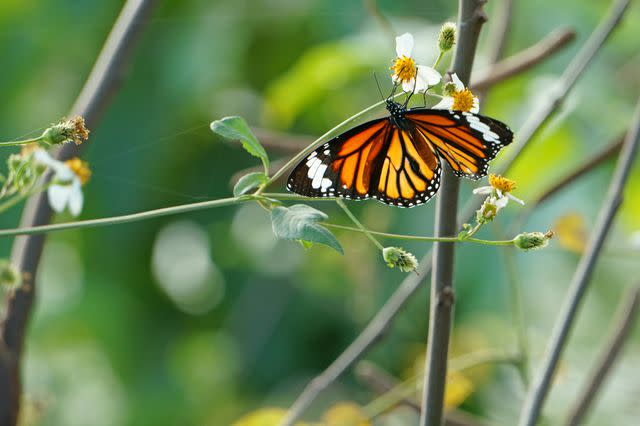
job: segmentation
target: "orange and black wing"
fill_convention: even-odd
[[[507,125],[499,121],[480,115],[467,112],[433,109],[417,108],[406,111],[405,120],[414,125],[416,132],[422,141],[428,143],[441,157],[447,161],[457,176],[470,178],[476,180],[482,177],[486,176],[489,163],[503,147],[513,142],[513,134]]]
[[[376,199],[386,204],[404,207],[412,207],[428,201],[439,190],[441,169],[439,158],[431,145],[424,142],[422,137],[412,128],[400,129],[391,118],[382,118],[365,123],[346,132],[326,143],[314,151],[296,166],[288,179],[287,188],[292,191],[301,195],[315,197],[341,197],[358,200],[371,198]]]

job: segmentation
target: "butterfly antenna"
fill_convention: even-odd
[[[381,87],[377,78],[377,74],[375,72],[373,73],[374,79],[375,80],[380,96],[381,96],[381,100],[384,100],[384,97],[381,90]]]

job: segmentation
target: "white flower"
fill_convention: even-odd
[[[70,212],[73,216],[77,216],[81,212],[83,204],[82,182],[80,177],[66,164],[53,158],[45,150],[38,150],[33,154],[35,161],[49,168],[53,171],[54,175],[52,179],[52,183],[48,188],[47,192],[50,205],[53,210],[59,213],[63,211],[68,206]]]
[[[490,174],[489,177],[489,181],[490,185],[477,188],[473,190],[473,194],[490,195],[488,202],[493,205],[499,210],[503,208],[508,204],[509,200],[512,200],[524,206],[524,201],[512,195],[511,191],[517,187],[515,181],[509,179],[498,175]]]
[[[479,99],[467,88],[464,85],[457,75],[454,73],[449,87],[445,86],[445,94],[442,100],[432,108],[437,109],[444,109],[470,112],[476,114],[479,112]]]
[[[400,83],[404,92],[424,92],[431,86],[438,84],[441,79],[441,75],[434,69],[430,67],[422,65],[416,65],[415,61],[412,56],[414,45],[414,41],[413,37],[410,33],[406,33],[396,38],[396,50],[397,56],[391,68],[393,70],[392,79],[395,83]]]

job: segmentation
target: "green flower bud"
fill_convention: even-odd
[[[441,52],[446,52],[450,50],[455,45],[456,41],[456,24],[451,22],[446,22],[442,27],[439,34],[438,41],[438,45]]]
[[[8,260],[4,259],[0,259],[0,286],[3,287],[13,288],[18,287],[21,283],[21,277],[19,272]]]
[[[383,249],[383,258],[387,264],[391,268],[398,267],[401,271],[406,272],[410,272],[416,270],[418,266],[418,262],[416,258],[412,253],[408,252],[401,248],[397,247],[387,247]]]
[[[540,249],[545,247],[548,245],[548,241],[553,237],[553,231],[547,231],[546,233],[536,232],[521,233],[514,238],[513,242],[515,246],[525,251],[532,250]]]

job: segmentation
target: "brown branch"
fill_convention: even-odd
[[[385,394],[398,386],[400,382],[395,378],[375,364],[369,361],[360,361],[355,368],[355,373],[358,378],[359,379],[366,384],[378,394]],[[400,399],[399,404],[407,406],[419,412],[420,410],[420,404],[409,398]]]
[[[591,275],[604,243],[623,198],[623,191],[640,142],[640,98],[632,119],[631,125],[620,154],[605,198],[602,204],[594,230],[583,255],[574,274],[568,291],[553,329],[539,370],[526,397],[519,421],[519,426],[535,426],[551,386],[552,380],[582,300],[590,281]],[[616,7],[627,6],[619,2]]]
[[[433,245],[433,268],[431,276],[431,284],[429,318],[429,329],[422,400],[420,426],[441,426],[443,421],[445,392],[450,334],[452,329],[453,309],[455,295],[453,287],[454,255],[455,244],[438,242]],[[457,24],[459,31],[452,72],[456,73],[463,83],[469,82],[477,45],[481,29],[487,18],[483,8],[487,0],[459,0],[459,8]],[[436,207],[434,233],[436,237],[455,235],[457,231],[456,219],[458,206],[459,180],[447,164],[442,168],[441,187],[436,200]]]
[[[391,326],[398,314],[407,302],[420,287],[423,282],[421,278],[427,275],[431,271],[432,252],[428,251],[421,260],[417,271],[419,275],[411,274],[405,278],[360,334],[356,338],[325,370],[309,382],[290,410],[296,410],[298,416],[310,405],[313,400],[377,342]],[[566,84],[546,102],[550,104],[559,105],[556,96],[566,96],[570,91],[586,65],[591,61],[602,45],[600,41],[613,31],[614,27],[606,26],[598,26],[565,71],[565,74],[572,73],[565,78],[571,84]],[[547,120],[539,111],[532,114],[523,127],[526,132],[516,139],[521,147],[526,146]],[[474,201],[469,201],[460,216],[459,224],[465,222],[472,216],[479,205]],[[546,115],[551,115],[557,110],[544,104],[540,107]],[[502,170],[506,170],[514,163],[515,157],[510,157],[505,162]],[[625,10],[621,10],[618,15],[620,19]],[[573,72],[577,67],[581,71],[578,73]]]
[[[610,331],[607,334],[607,342],[598,358],[595,369],[591,374],[571,411],[566,424],[569,426],[576,426],[582,424],[584,419],[588,413],[589,409],[608,374],[619,356],[628,338],[637,315],[640,304],[640,286],[636,286],[624,293]]]
[[[572,29],[556,29],[543,39],[534,45],[519,52],[497,63],[484,72],[480,72],[478,76],[471,81],[471,86],[474,90],[479,91],[485,90],[509,78],[520,74],[539,64],[560,50],[571,42],[575,37],[575,33]]]
[[[36,274],[42,251],[45,235],[17,237],[12,248],[11,262],[23,273],[23,284],[7,301],[6,316],[2,324],[2,354],[0,361],[0,425],[15,425],[18,416],[21,390],[19,372],[25,333],[35,294]],[[103,110],[119,85],[124,67],[128,59],[131,48],[138,36],[155,1],[149,0],[128,0],[116,21],[92,70],[71,111],[71,115],[82,115],[91,129],[95,126]],[[45,193],[41,193],[29,200],[23,212],[20,227],[28,227],[50,223],[51,213]],[[58,158],[65,159],[78,154],[78,148],[73,144],[67,144],[57,154]]]
[[[546,201],[567,186],[601,164],[613,158],[620,150],[623,144],[626,135],[622,135],[607,146],[600,152],[596,154],[553,185],[545,190],[545,192],[538,197],[534,203],[534,205],[538,205]]]

